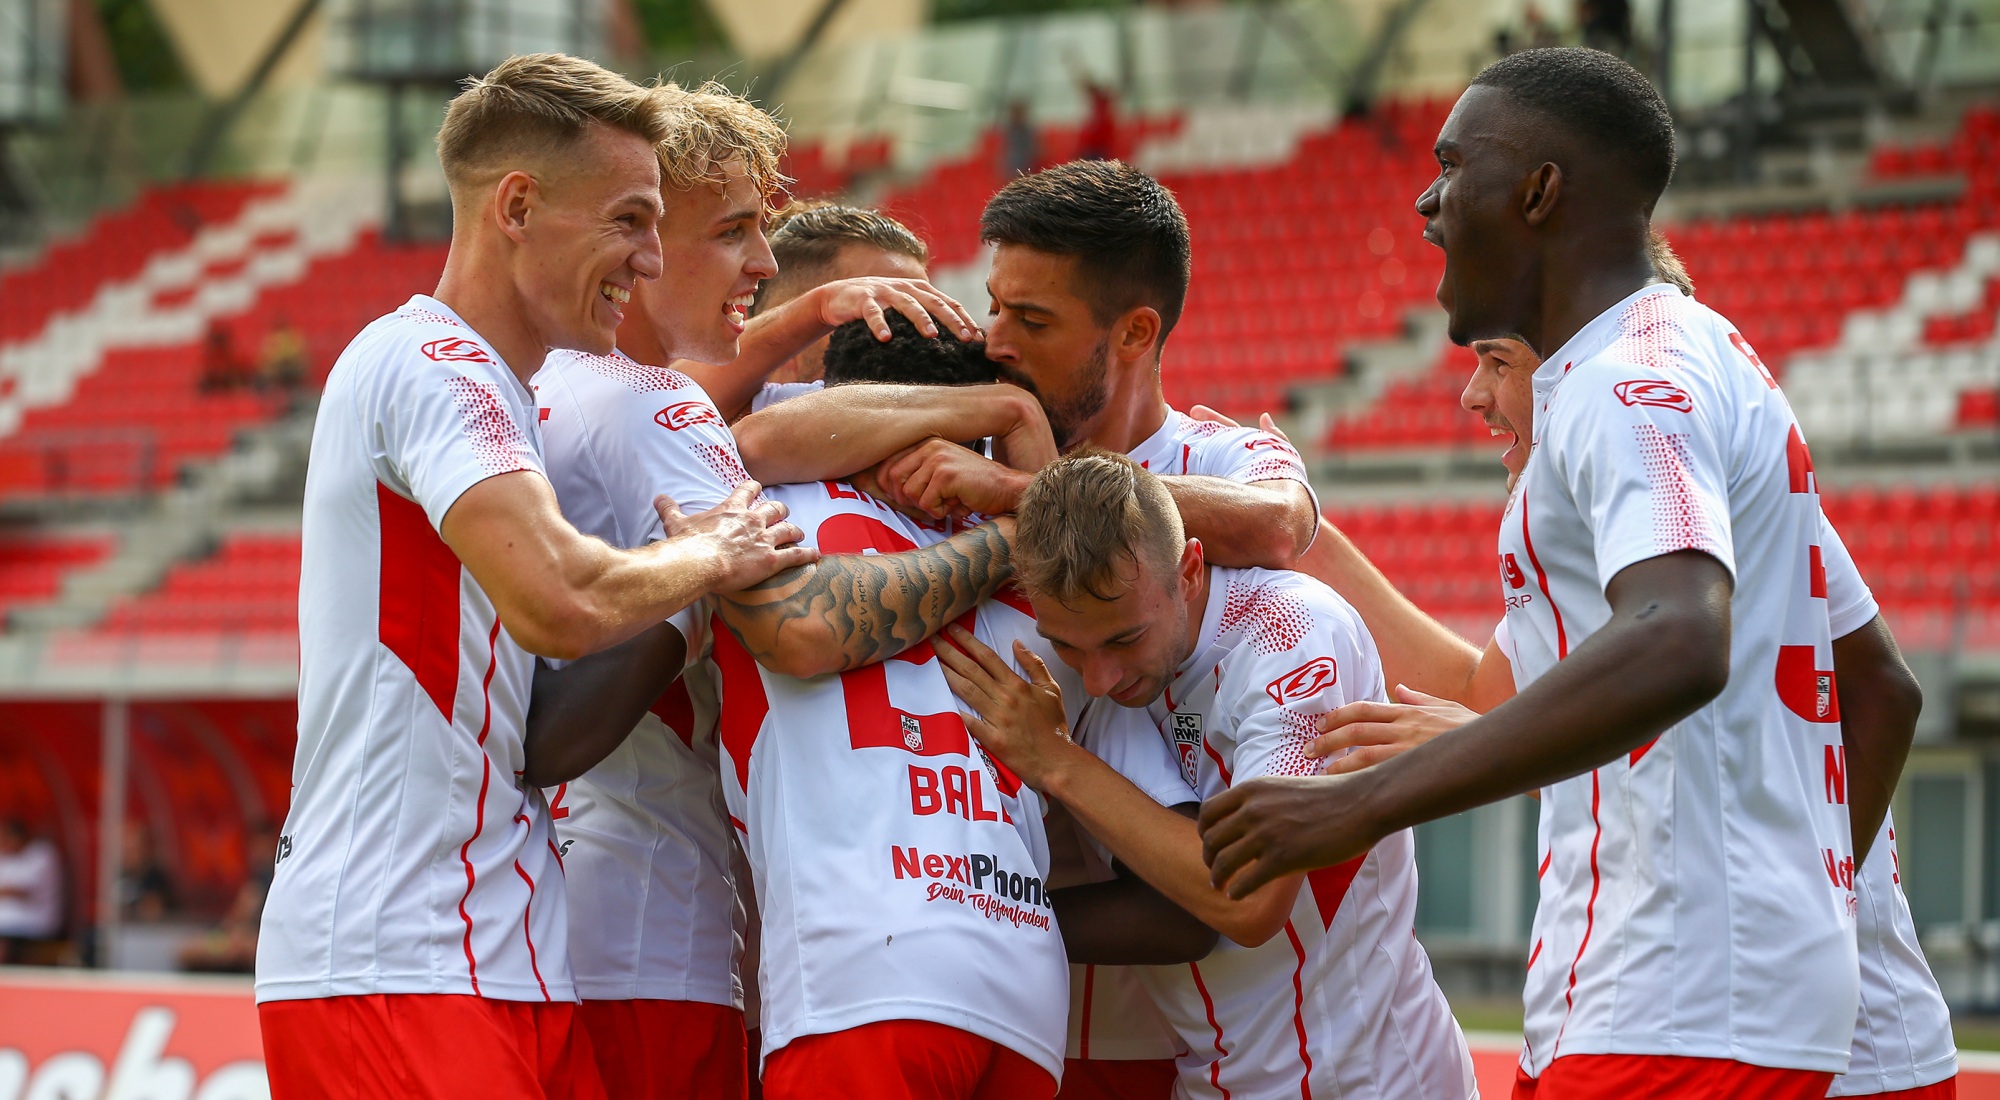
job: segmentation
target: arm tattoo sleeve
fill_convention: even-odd
[[[823,672],[844,671],[891,658],[929,638],[1004,585],[1012,576],[1011,545],[995,523],[988,523],[931,546],[897,553],[828,555],[815,564],[787,571],[718,602],[724,623],[759,663],[775,668],[793,667],[803,659]]]

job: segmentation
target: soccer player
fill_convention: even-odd
[[[571,941],[585,1018],[605,1084],[618,1097],[744,1096],[749,1081],[739,965],[745,928],[732,865],[737,847],[723,810],[717,759],[715,670],[706,659],[710,604],[686,610],[619,649],[538,676],[527,749],[527,782],[549,787],[571,896]],[[641,286],[619,335],[664,362],[692,358],[724,363],[738,356],[742,301],[774,268],[760,226],[778,185],[784,132],[764,111],[714,85],[692,90],[669,85],[656,91],[668,134],[660,143],[663,277]],[[581,528],[617,546],[641,546],[660,533],[653,498],[663,492],[687,508],[722,499],[745,476],[720,413],[690,377],[628,356],[553,352],[537,376],[549,473],[564,513]],[[838,672],[911,646],[1005,581],[1008,559],[989,550],[995,532],[988,527],[895,559],[831,558],[714,608],[764,660],[801,675]],[[866,287],[839,309],[870,300]]]
[[[967,652],[942,654],[954,689],[978,715],[968,721],[981,743],[1030,787],[1063,804],[1085,828],[1160,892],[1220,932],[1226,941],[1208,958],[1186,967],[1144,969],[1143,981],[1186,1045],[1175,1096],[1268,1100],[1299,1095],[1465,1097],[1475,1094],[1469,1053],[1412,931],[1417,897],[1411,834],[1391,834],[1338,868],[1273,880],[1245,898],[1229,898],[1210,884],[1195,830],[1070,738],[1059,686],[1024,647],[1014,657],[1032,673],[1025,681],[979,641],[954,628],[949,636]],[[1016,537],[1017,574],[1032,602],[1039,631],[1094,697],[1144,711],[1151,725],[1176,748],[1184,771],[1205,801],[1257,776],[1305,774],[1318,768],[1302,751],[1313,735],[1313,717],[1350,700],[1382,697],[1374,645],[1350,608],[1325,586],[1296,572],[1210,567],[1197,540],[1186,537],[1173,501],[1158,479],[1123,456],[1096,452],[1068,456],[1039,472],[1022,500]],[[1118,707],[1092,714],[1118,721]]]
[[[927,282],[928,247],[904,225],[877,211],[822,202],[793,202],[773,216],[766,231],[777,273],[762,280],[748,304],[740,354],[718,365],[693,361],[677,365],[699,381],[732,423],[748,411],[819,388],[827,340],[834,329],[851,320],[865,320],[880,341],[889,340],[885,314],[899,311],[927,335],[937,334],[936,312],[960,340],[976,340],[979,327],[965,308]]]
[[[1517,335],[1546,357],[1508,419],[1534,425],[1534,441],[1499,537],[1518,696],[1453,731],[1362,773],[1246,783],[1203,805],[1202,834],[1215,881],[1237,897],[1274,878],[1348,860],[1387,832],[1532,788],[1541,787],[1546,860],[1527,995],[1523,1093],[1549,1100],[1614,1095],[1644,1083],[1664,1093],[1820,1097],[1847,1063],[1858,1003],[1847,809],[1828,796],[1823,761],[1840,747],[1828,615],[1814,583],[1823,548],[1810,456],[1774,381],[1728,322],[1663,282],[1649,254],[1648,218],[1674,167],[1672,121],[1655,91],[1625,63],[1596,51],[1555,49],[1520,52],[1485,69],[1455,107],[1436,142],[1441,174],[1418,201],[1428,239],[1446,250],[1439,295],[1457,343]]]
[[[1011,181],[988,203],[981,220],[982,238],[994,246],[986,353],[999,364],[1001,377],[1037,395],[1060,448],[1088,445],[1129,455],[1165,480],[1191,532],[1224,564],[1287,569],[1312,541],[1318,510],[1296,451],[1280,437],[1254,430],[1228,430],[1187,417],[1165,403],[1159,372],[1164,345],[1182,311],[1190,278],[1191,248],[1186,220],[1172,194],[1147,174],[1116,161],[1072,162]],[[944,392],[913,394],[852,390],[813,396],[746,418],[738,427],[739,443],[752,467],[784,481],[820,476],[830,463],[851,471],[888,457],[883,488],[936,516],[958,508],[991,515],[1011,511],[1033,470],[1010,468],[948,443],[938,427],[978,407],[977,396]]]
[[[561,517],[543,470],[529,379],[551,346],[607,352],[634,284],[660,274],[658,118],[651,95],[593,64],[557,54],[510,58],[451,102],[437,141],[456,215],[450,253],[435,296],[422,295],[363,330],[332,369],[315,430],[304,503],[298,748],[293,793],[260,935],[256,986],[273,1096],[588,1097],[604,1095],[576,1020],[563,887],[544,798],[520,779],[534,654],[571,658],[614,644],[715,590],[738,588],[813,559],[775,504],[750,505],[753,485],[699,517],[661,509],[665,540],[630,553],[581,535]]]

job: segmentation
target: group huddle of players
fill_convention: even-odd
[[[1236,1098],[1472,1098],[1469,1051],[1416,938],[1415,823],[1530,790],[1541,798],[1540,877],[1517,1098],[1953,1095],[1950,1026],[1896,882],[1887,808],[1919,704],[1913,681],[1818,502],[1809,456],[1779,389],[1733,326],[1704,307],[1647,222],[1673,168],[1672,121],[1643,77],[1593,50],[1539,50],[1504,59],[1477,77],[1438,137],[1439,176],[1417,201],[1426,239],[1444,248],[1452,337],[1480,354],[1464,404],[1515,440],[1497,562],[1506,619],[1482,650],[1423,616],[1320,513],[1299,455],[1281,434],[1167,406],[1159,366],[1190,284],[1189,226],[1168,190],[1120,162],[1077,161],[1009,181],[983,210],[990,304],[984,324],[928,282],[922,240],[877,211],[781,202],[780,125],[722,88],[645,87],[560,54],[512,58],[453,100],[437,142],[455,206],[451,254],[438,287],[364,329],[334,366],[319,409],[305,498],[298,762],[258,954],[257,989],[273,1096],[306,1097]]]

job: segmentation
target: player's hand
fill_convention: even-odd
[[[1242,427],[1237,421],[1205,405],[1196,404],[1189,411],[1190,418],[1198,421],[1216,423],[1232,428]],[[1259,419],[1259,428],[1264,431],[1290,443],[1288,434],[1279,428],[1271,414],[1263,412]]]
[[[1018,392],[1019,417],[1012,428],[993,434],[994,459],[1015,470],[1032,473],[1053,462],[1060,456],[1044,411],[1038,399],[1023,389],[1008,387]]]
[[[712,556],[715,572],[711,592],[734,592],[756,584],[784,570],[817,562],[818,550],[800,544],[804,532],[786,519],[789,510],[779,501],[756,501],[761,489],[756,481],[742,482],[720,505],[693,515],[684,514],[672,498],[662,494],[654,501],[667,539],[701,540]]]
[[[937,337],[939,320],[953,329],[961,342],[980,339],[983,334],[969,310],[925,280],[879,277],[864,277],[833,281],[816,289],[821,323],[831,328],[862,319],[879,340],[887,342],[892,336],[885,311],[892,309],[904,315],[926,336]]]
[[[935,647],[946,679],[958,699],[975,712],[963,714],[969,730],[993,757],[1038,791],[1042,789],[1062,750],[1072,747],[1061,690],[1042,661],[1019,641],[1014,642],[1015,657],[1031,677],[1023,680],[1000,656],[965,629],[953,623]]]
[[[918,510],[937,519],[973,514],[996,515],[1013,512],[1032,475],[995,462],[951,441],[932,438],[888,458],[875,470],[875,479],[894,504]]]
[[[1471,721],[1477,714],[1453,701],[1434,697],[1398,684],[1391,691],[1394,703],[1368,701],[1349,703],[1315,719],[1320,734],[1305,747],[1306,757],[1327,760],[1323,774],[1342,774],[1358,771],[1391,758]]]
[[[1267,883],[1283,877],[1338,864],[1365,853],[1377,840],[1360,816],[1361,790],[1371,777],[1365,774],[1340,776],[1263,776],[1243,782],[1202,803],[1198,824],[1212,884],[1232,899],[1240,900]]]

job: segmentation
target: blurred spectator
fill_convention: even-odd
[[[273,877],[277,838],[276,831],[268,823],[258,822],[250,827],[246,845],[247,876],[218,929],[187,945],[180,955],[181,968],[190,971],[228,973],[254,973],[258,931],[265,901]]]
[[[1631,0],[1577,0],[1577,22],[1581,28],[1584,45],[1618,55],[1622,57],[1630,53],[1633,39]]]
[[[0,821],[0,963],[12,964],[37,960],[36,946],[58,939],[61,932],[61,879],[58,855],[50,842],[30,836],[23,822],[11,818]]]
[[[1087,104],[1086,116],[1079,133],[1077,160],[1109,160],[1117,157],[1118,127],[1115,96],[1111,88],[1079,69],[1079,77]]]
[[[258,388],[285,395],[295,393],[303,383],[307,367],[307,348],[303,335],[282,313],[277,318],[262,347],[257,370]]]
[[[206,393],[226,392],[249,384],[253,379],[250,366],[238,352],[228,327],[219,320],[212,320],[204,337],[202,359],[201,390]]]
[[[137,822],[127,822],[125,829],[124,847],[119,884],[119,901],[124,918],[138,922],[157,922],[172,915],[177,905],[172,881],[155,854],[150,831]]]
[[[1009,103],[1006,120],[1002,130],[1002,176],[1008,179],[1034,171],[1041,164],[1038,137],[1029,112],[1029,105],[1025,100],[1015,99]]]
[[[1556,28],[1542,13],[1538,4],[1530,2],[1523,13],[1523,25],[1526,48],[1546,48],[1561,45],[1560,37]]]

